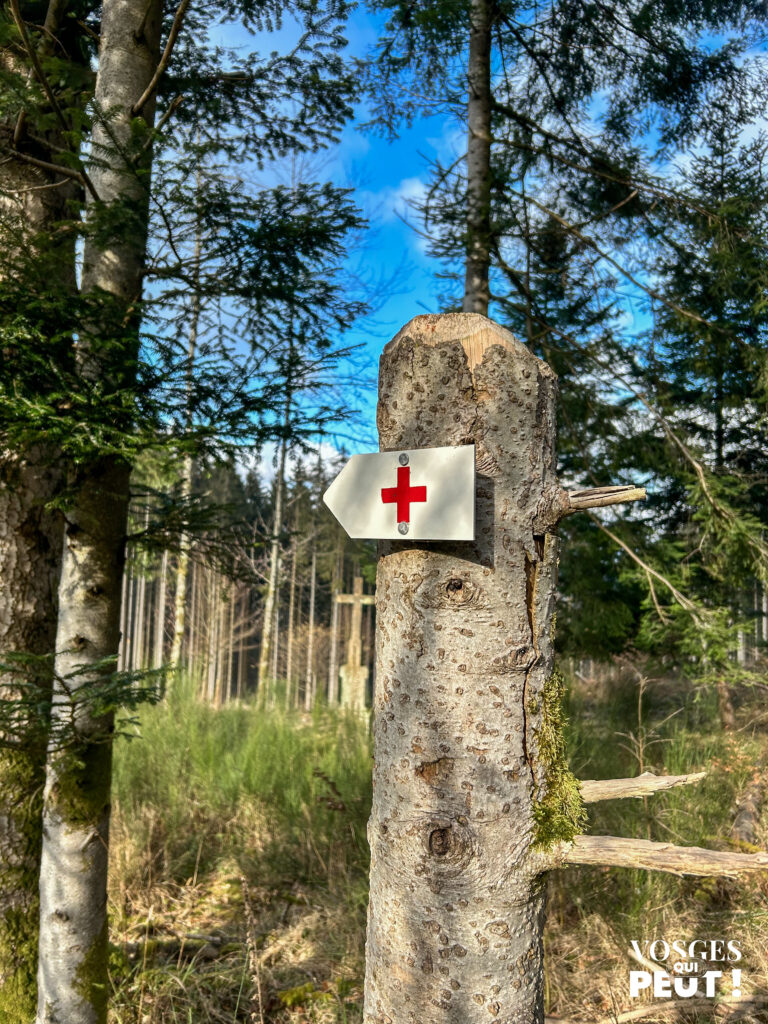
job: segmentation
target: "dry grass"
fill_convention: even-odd
[[[291,749],[292,790],[282,806],[278,791],[260,792],[261,781],[240,793],[231,777],[226,780],[227,799],[218,800],[215,777],[207,788],[191,768],[179,782],[179,800],[168,808],[163,783],[131,800],[135,777],[127,770],[116,802],[112,852],[112,1024],[194,1024],[244,1022],[252,1024],[356,1024],[361,1021],[367,863],[362,833],[367,815],[367,735],[351,723],[343,735],[326,719],[313,722],[283,720],[261,756],[285,759],[280,743],[298,744]],[[745,999],[768,1000],[768,879],[758,878],[742,883],[682,879],[621,870],[570,868],[551,876],[546,946],[546,1001],[548,1015],[586,1023],[611,1020],[653,998],[628,999],[628,975],[640,967],[629,957],[630,940],[713,938],[736,939],[744,950],[742,988]],[[712,773],[699,788],[663,793],[649,800],[606,803],[591,809],[592,831],[726,848],[735,798],[768,750],[765,735],[751,724],[758,718],[747,702],[740,709],[741,732],[723,738],[705,701],[691,699],[671,717],[681,700],[667,684],[638,702],[634,684],[626,681],[604,693],[576,694],[571,705],[573,762],[581,778],[638,773],[639,767],[669,773],[706,768]],[[768,1011],[755,1007],[728,1015],[728,1021],[768,1021]],[[724,1015],[708,1007],[687,1010],[686,1019],[723,1021]],[[221,732],[227,743],[251,743],[250,732],[239,727]],[[169,749],[176,741],[165,732],[166,761],[179,763]],[[768,815],[757,838],[768,849]],[[206,762],[215,773],[218,753],[208,750]],[[282,737],[281,729],[308,733],[300,739]],[[156,724],[170,730],[178,712]],[[208,727],[197,720],[197,743]],[[138,747],[131,744],[120,756],[133,757]]]

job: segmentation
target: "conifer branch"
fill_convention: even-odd
[[[702,629],[703,625],[699,610],[696,605],[679,590],[674,585],[670,580],[655,569],[646,562],[602,522],[599,518],[588,512],[589,516],[607,536],[623,550],[649,575],[656,579],[666,587],[680,606],[689,613],[697,626]]]
[[[28,164],[50,172],[58,173],[65,177],[76,181],[85,187],[87,187],[94,199],[98,200],[99,197],[88,175],[83,170],[74,170],[61,165],[39,159],[17,150],[10,150],[12,157]]]
[[[22,38],[23,43],[38,79],[64,131],[68,131],[70,127],[56,99],[42,67],[38,54],[33,46],[19,8],[19,0],[10,0],[12,16]]]

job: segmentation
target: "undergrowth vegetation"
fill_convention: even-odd
[[[116,752],[110,910],[112,934],[112,1024],[192,1024],[245,1021],[255,1024],[357,1024],[361,1021],[368,858],[365,830],[370,804],[371,753],[367,721],[320,709],[311,717],[243,704],[216,710],[193,699],[191,686],[178,684],[163,704],[143,709],[133,739],[121,741]],[[673,775],[703,769],[710,773],[702,783],[642,800],[609,801],[589,807],[589,831],[729,849],[734,802],[762,761],[766,745],[756,703],[744,702],[736,734],[722,735],[710,699],[673,682],[615,678],[601,686],[572,686],[566,706],[571,766],[578,779],[637,775],[644,770]],[[765,880],[703,881],[623,869],[571,868],[551,874],[546,945],[548,1014],[586,1021],[604,1019],[628,1007],[628,971],[641,968],[627,955],[631,940],[714,938],[737,939],[744,949],[743,988],[750,998],[768,997],[768,886]]]

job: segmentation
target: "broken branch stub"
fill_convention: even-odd
[[[768,853],[748,854],[680,846],[663,842],[610,836],[579,836],[575,837],[573,841],[552,850],[552,866],[562,866],[568,864],[615,866],[658,871],[684,876],[717,877],[738,877],[745,873],[756,871],[768,871]]]
[[[380,365],[378,421],[382,451],[475,443],[477,447],[476,538],[473,542],[381,542],[377,584],[377,669],[374,709],[374,794],[369,836],[372,857],[364,1018],[367,1024],[526,1024],[543,1020],[541,939],[544,907],[536,804],[547,791],[549,754],[545,749],[547,688],[553,685],[552,619],[557,558],[555,537],[538,524],[556,522],[563,497],[555,476],[555,374],[512,335],[477,313],[416,316],[385,348]]]
[[[612,485],[567,492],[567,505],[564,512],[565,515],[578,511],[601,507],[605,507],[622,503],[646,499],[647,493],[645,488],[632,485]]]
[[[631,778],[600,780],[587,780],[579,781],[581,797],[585,804],[611,799],[624,798],[640,798],[651,794],[698,783],[706,777],[706,772],[691,773],[680,776],[658,776],[648,771],[639,776]]]

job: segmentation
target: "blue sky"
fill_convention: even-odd
[[[420,228],[417,215],[408,208],[408,199],[419,197],[429,176],[428,162],[437,157],[456,156],[456,125],[440,117],[425,118],[409,128],[404,126],[396,139],[391,142],[372,131],[358,127],[370,117],[364,98],[356,106],[354,119],[345,127],[339,143],[309,163],[317,178],[354,189],[354,199],[369,221],[369,228],[348,260],[348,270],[365,283],[364,291],[374,307],[370,315],[341,339],[343,344],[361,346],[351,371],[357,384],[343,389],[350,406],[359,412],[340,427],[334,442],[352,452],[376,449],[375,415],[377,361],[384,344],[416,314],[439,311],[438,298],[446,285],[435,277],[442,267],[426,255],[424,238],[413,227]],[[259,47],[265,54],[276,49],[283,51],[296,42],[297,28],[287,21],[280,32],[249,37],[242,27],[231,23],[218,27],[213,37],[228,46]],[[361,5],[352,12],[345,34],[349,41],[347,55],[363,58],[376,43],[383,22]],[[276,176],[288,179],[291,170],[277,169]]]

